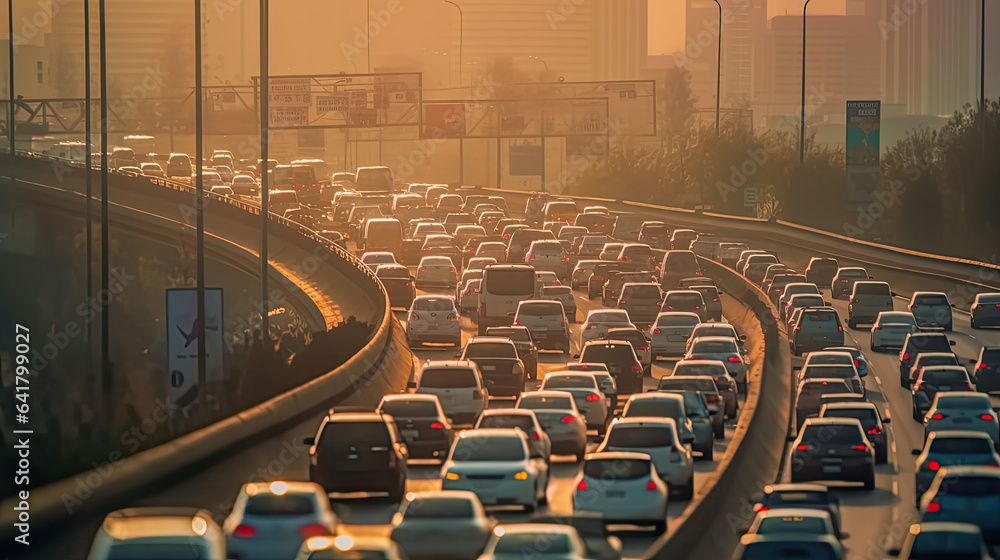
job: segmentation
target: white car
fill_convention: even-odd
[[[687,312],[664,312],[659,314],[650,328],[651,349],[654,361],[662,356],[682,356],[686,351],[688,340],[697,325],[701,324],[701,319],[698,314]]]
[[[552,453],[552,447],[551,440],[539,422],[534,411],[527,409],[503,408],[485,409],[475,425],[475,429],[496,428],[519,428],[528,436],[529,445],[533,448],[533,456],[549,461]]]
[[[451,343],[460,348],[462,343],[462,333],[459,318],[459,313],[454,299],[450,296],[432,295],[418,295],[413,301],[408,312],[406,326],[406,340],[411,346],[422,344],[426,342],[439,343]]]
[[[227,553],[242,560],[285,558],[293,557],[306,537],[336,534],[338,521],[330,506],[330,502],[324,489],[320,485],[310,482],[275,481],[244,484],[235,501],[232,511],[223,524],[223,531],[227,538]]]
[[[540,294],[542,287],[554,286],[558,286],[562,285],[559,279],[555,273],[550,271],[536,271],[535,274],[536,281],[535,282],[535,295],[536,297]]]
[[[472,257],[468,262],[466,266],[466,271],[473,270],[480,270],[485,269],[486,266],[492,264],[498,264],[497,258],[491,257]]]
[[[484,505],[522,505],[528,513],[533,512],[540,503],[545,503],[548,478],[548,464],[542,460],[532,459],[526,434],[517,428],[468,430],[460,432],[454,441],[448,459],[441,467],[442,490],[467,490],[475,493]]]
[[[586,557],[586,548],[577,530],[571,526],[545,523],[523,523],[497,526],[483,553],[478,560],[558,560],[578,560]]]
[[[901,348],[909,334],[919,332],[915,319],[911,312],[885,311],[879,313],[871,329],[871,349],[876,351],[888,348]]]
[[[416,288],[422,290],[439,289],[453,293],[458,283],[458,277],[457,270],[450,257],[442,256],[428,256],[422,257],[416,271],[415,282]]]
[[[635,325],[631,323],[627,312],[623,310],[607,309],[593,309],[588,312],[587,317],[581,328],[580,348],[582,348],[588,341],[601,339],[606,337],[608,330],[612,328],[624,328],[628,327],[635,328]]]
[[[543,380],[540,390],[564,391],[572,395],[579,411],[584,416],[588,429],[596,429],[600,437],[604,435],[608,419],[608,409],[605,396],[599,387],[596,377],[590,372],[556,371],[547,373]]]
[[[417,376],[414,386],[416,393],[436,395],[446,416],[456,424],[474,424],[487,406],[489,396],[479,369],[473,361],[426,361]]]
[[[373,272],[382,264],[398,264],[393,253],[389,252],[364,252],[361,257],[361,261],[370,268]]]
[[[402,548],[408,558],[475,558],[482,552],[497,522],[487,515],[479,499],[473,492],[449,490],[408,493],[392,520],[390,538]],[[443,536],[447,530],[447,538],[433,538],[439,535]]]
[[[561,391],[533,391],[522,393],[515,404],[515,408],[533,410],[541,426],[551,440],[552,453],[556,455],[575,455],[577,461],[582,461],[586,453],[587,440],[585,420],[577,408],[572,395]]]
[[[650,457],[660,478],[667,482],[671,492],[677,494],[681,499],[690,500],[694,492],[694,462],[691,448],[681,441],[676,422],[671,418],[635,417],[633,418],[618,418],[612,421],[605,438],[598,448],[596,452],[632,452],[645,454]]]
[[[987,434],[992,438],[994,445],[1000,448],[1000,429],[996,412],[992,408],[990,396],[988,394],[966,391],[955,391],[951,392],[938,392],[930,408],[924,416],[924,441],[928,434],[935,431],[940,432],[951,430],[967,430],[983,432]]]
[[[140,164],[140,168],[144,176],[155,177],[165,177],[165,173],[163,169],[159,163],[155,162],[146,162]]]
[[[693,341],[684,356],[684,360],[720,360],[725,366],[730,376],[735,382],[740,393],[746,394],[747,386],[747,364],[739,346],[735,339],[727,336],[711,337],[700,337]]]
[[[376,558],[380,560],[407,560],[406,556],[395,542],[385,536],[355,535],[342,535],[336,536],[331,535],[308,538],[303,544],[293,560],[312,560],[342,558]]]
[[[625,523],[652,527],[656,533],[663,533],[667,527],[668,486],[660,477],[649,455],[629,452],[588,453],[581,471],[575,479],[575,489],[572,496],[574,513],[587,512],[599,513],[606,523]]]
[[[221,529],[213,519],[210,511],[193,508],[177,508],[148,507],[144,508],[130,508],[111,512],[105,518],[94,537],[87,560],[110,560],[122,558],[145,558],[147,554],[155,555],[164,549],[197,550],[197,557],[201,560],[226,560],[226,539]]]
[[[602,392],[609,401],[609,414],[615,410],[617,406],[617,385],[614,377],[610,372],[607,365],[603,363],[594,363],[568,362],[564,369],[568,371],[583,371],[592,373],[595,377]]]

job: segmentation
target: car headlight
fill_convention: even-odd
[[[517,480],[527,480],[528,478],[528,473],[525,471],[520,471],[513,476]]]
[[[448,480],[459,480],[461,476],[457,473],[451,472],[447,472],[444,477]]]

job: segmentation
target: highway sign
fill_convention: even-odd
[[[270,108],[270,121],[272,125],[299,126],[308,124],[309,110],[309,106],[303,107],[284,107]]]
[[[316,96],[316,109],[318,113],[341,112],[346,112],[350,109],[352,96],[348,91],[326,96]]]
[[[268,81],[268,88],[271,93],[306,93],[310,92],[310,78],[270,78]]]
[[[759,187],[746,187],[743,189],[744,201],[744,206],[754,206],[754,207],[758,204],[759,196]]]

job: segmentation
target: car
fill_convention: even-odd
[[[817,418],[854,418],[860,421],[867,438],[874,448],[876,464],[886,464],[888,460],[888,445],[885,427],[891,420],[887,418],[883,418],[874,404],[867,402],[861,403],[829,403],[822,405]]]
[[[324,489],[315,483],[286,481],[256,482],[244,484],[237,495],[230,514],[225,520],[222,527],[227,539],[227,553],[229,557],[243,560],[289,558],[297,552],[305,538],[337,533],[338,519],[331,508],[329,499]]]
[[[535,271],[535,287],[534,294],[536,298],[538,296],[542,288],[553,286],[561,286],[561,282],[554,272],[548,271]]]
[[[166,178],[166,173],[158,162],[146,162],[140,164],[140,168],[142,175],[149,177],[157,177]]]
[[[651,376],[652,356],[649,340],[645,334],[637,328],[630,327],[610,328],[606,336],[606,340],[629,342],[632,346],[636,356],[642,366],[644,371],[644,375]]]
[[[916,332],[906,336],[899,355],[899,365],[900,385],[905,388],[909,388],[910,380],[910,370],[919,354],[931,352],[940,353],[953,353],[951,347],[955,345],[955,341],[950,340],[942,333],[932,333]]]
[[[369,267],[373,272],[376,271],[379,265],[388,264],[398,264],[393,253],[387,252],[374,251],[362,253],[361,262]]]
[[[623,544],[620,539],[611,532],[600,514],[580,511],[569,515],[551,513],[532,516],[529,522],[534,524],[563,526],[575,529],[585,546],[584,558],[596,560],[621,560]]]
[[[651,345],[654,360],[662,356],[681,356],[686,353],[689,340],[696,327],[702,323],[702,319],[698,314],[689,312],[661,312],[651,327],[650,335]]]
[[[857,324],[874,323],[882,312],[892,312],[894,308],[893,301],[893,294],[888,283],[872,281],[859,281],[854,283],[848,306],[848,326],[853,329],[857,329]]]
[[[586,453],[587,440],[586,429],[586,421],[576,406],[573,396],[563,391],[533,391],[520,394],[514,408],[534,411],[539,423],[551,440],[551,452],[555,455],[572,455],[576,457],[577,462],[582,461]]]
[[[954,430],[971,430],[984,432],[992,438],[996,446],[1000,446],[1000,431],[998,427],[997,414],[993,409],[989,396],[981,393],[967,391],[939,392],[924,417],[924,438],[933,431]]]
[[[713,378],[699,375],[690,376],[672,375],[658,379],[656,392],[669,391],[696,391],[704,401],[711,417],[714,435],[716,439],[723,439],[725,435],[724,421],[725,417],[725,406],[724,397],[719,391],[718,387]]]
[[[574,359],[583,362],[593,362],[604,363],[608,368],[609,372],[614,378],[618,394],[630,394],[643,392],[644,368],[636,355],[632,344],[626,341],[602,340],[592,340],[585,343],[579,355],[575,355]]]
[[[617,389],[614,377],[610,373],[607,365],[602,363],[568,362],[565,366],[565,371],[584,371],[589,372],[594,375],[602,392],[608,400],[608,406],[609,414],[617,408]]]
[[[747,370],[747,364],[739,346],[732,337],[702,337],[692,340],[684,356],[683,360],[718,360],[724,364],[730,377],[735,381],[738,391],[742,394],[746,394],[748,385]]]
[[[639,242],[647,244],[658,249],[669,249],[670,237],[670,233],[668,227],[664,222],[656,221],[646,221],[640,227],[638,238]]]
[[[705,417],[697,415],[689,415],[685,402],[685,396],[677,393],[659,392],[632,395],[626,402],[620,418],[650,417],[674,419],[680,432],[680,439],[683,444],[692,446],[692,451],[699,453],[704,460],[712,460],[714,453],[714,437],[711,422]]]
[[[872,279],[866,269],[861,267],[842,267],[838,269],[831,282],[831,296],[834,298],[840,298],[849,295],[852,291],[854,283],[858,281],[866,281]]]
[[[756,255],[751,255],[747,260],[742,272],[747,280],[761,287],[768,270],[775,265],[782,265],[774,270],[786,270],[787,268],[779,262],[775,256],[768,254],[760,254]]]
[[[539,289],[538,299],[545,300],[553,300],[558,301],[562,304],[567,320],[571,323],[577,323],[577,307],[575,299],[570,286],[545,286]]]
[[[821,287],[831,287],[833,279],[840,267],[837,259],[832,258],[814,257],[810,259],[805,271],[807,281]]]
[[[460,297],[462,290],[470,280],[481,280],[484,272],[484,269],[467,269],[463,271],[461,276],[458,281],[457,285],[458,289],[456,291],[456,299],[460,299]]]
[[[868,403],[866,396],[852,392],[850,393],[842,393],[822,394],[819,398],[819,406],[821,410],[825,404],[842,403]]]
[[[980,329],[984,327],[1000,326],[1000,293],[978,293],[970,306],[970,325],[972,329]]]
[[[507,244],[506,257],[506,262],[511,263],[520,263],[525,262],[525,256],[532,242],[540,240],[550,240],[557,243],[556,238],[553,232],[539,229],[523,228],[519,228],[514,230]],[[509,229],[515,226],[508,226]]]
[[[694,492],[694,478],[692,450],[681,441],[677,424],[672,418],[652,417],[615,418],[609,426],[607,434],[595,453],[618,452],[640,453],[649,456],[658,476],[666,483],[671,494],[676,494],[681,500],[691,500]]]
[[[460,356],[461,360],[472,361],[476,363],[488,388],[491,396],[518,396],[524,389],[526,378],[526,372],[524,364],[518,356],[517,349],[511,339],[500,337],[476,336],[468,339]]]
[[[706,319],[710,321],[721,322],[723,313],[722,292],[718,287],[713,284],[711,285],[705,285],[691,286],[691,290],[701,293],[705,306],[705,311]]]
[[[638,326],[645,327],[654,322],[660,310],[660,305],[663,298],[663,293],[658,284],[646,282],[626,282],[622,286],[618,299],[615,303],[617,308],[627,312],[631,322]]]
[[[875,465],[874,448],[867,438],[860,422],[853,418],[829,417],[831,418],[810,418],[805,421],[791,447],[791,461],[792,467],[790,477],[792,483],[819,480],[840,480],[861,482],[865,490],[873,490],[875,486]]]
[[[320,485],[326,493],[387,492],[391,501],[402,500],[406,488],[408,455],[405,443],[392,417],[373,412],[360,413],[332,411],[324,416],[315,436],[306,438],[302,441],[309,447],[309,480]]]
[[[535,411],[528,409],[503,408],[485,410],[475,425],[475,429],[495,428],[516,428],[522,430],[527,436],[532,453],[532,457],[541,458],[548,462],[552,454],[552,445],[551,440],[539,422]]]
[[[935,327],[941,327],[945,331],[951,331],[953,327],[953,321],[952,306],[946,294],[939,292],[913,292],[907,309],[913,314],[918,328]]]
[[[912,314],[908,312],[884,311],[878,314],[871,328],[871,339],[870,346],[872,350],[879,351],[889,348],[898,348],[902,347],[908,335],[917,332],[916,322]]]
[[[598,258],[605,261],[613,261],[620,262],[617,258],[625,244],[626,243],[614,242],[606,242],[598,255]]]
[[[859,376],[853,364],[837,364],[830,363],[826,364],[814,364],[802,367],[796,380],[796,383],[810,379],[843,379],[853,391],[864,396],[866,393],[865,387]]]
[[[829,303],[822,296],[813,294],[793,294],[788,300],[785,306],[782,310],[782,314],[788,331],[793,330],[794,324],[797,319],[797,312],[804,308],[830,307]]]
[[[801,367],[801,372],[800,379],[804,376],[805,370],[811,366],[830,365],[848,366],[854,369],[854,373],[857,377],[862,379],[861,371],[858,367],[861,361],[855,357],[848,347],[830,347],[821,351],[811,352],[806,356],[806,360]],[[859,378],[858,383],[851,383],[857,392],[864,394],[864,387]],[[832,375],[829,377],[842,377],[839,375]],[[865,377],[867,374],[867,370],[865,370]]]
[[[946,352],[926,352],[917,354],[910,369],[908,382],[910,387],[915,382],[921,371],[924,367],[945,366],[960,366],[959,360],[955,354]]]
[[[437,394],[415,393],[413,394],[390,394],[383,397],[376,411],[381,414],[391,416],[405,441],[410,458],[429,459],[444,459],[451,445],[453,434],[452,426],[441,405]]]
[[[524,259],[526,263],[532,266],[538,271],[549,271],[554,273],[559,278],[564,280],[567,276],[569,271],[566,253],[564,248],[559,241],[543,239],[532,241],[525,255]]]
[[[466,270],[483,270],[487,265],[494,264],[498,264],[498,260],[494,257],[474,256],[467,262],[465,266]]]
[[[961,366],[925,366],[920,368],[911,390],[912,414],[915,421],[922,422],[926,413],[937,394],[945,392],[962,391],[973,391],[974,387],[966,369]]]
[[[416,394],[426,394],[436,396],[447,418],[455,424],[474,424],[478,418],[486,408],[489,395],[488,390],[477,365],[470,361],[445,361],[427,361],[422,365],[413,385]]]
[[[665,252],[659,268],[660,276],[659,280],[662,288],[666,290],[674,289],[680,279],[688,277],[701,276],[701,268],[696,255],[685,246],[680,250],[675,249]],[[675,230],[674,234],[675,238],[679,232],[684,230]]]
[[[745,267],[750,256],[757,255],[762,255],[769,254],[769,251],[748,248],[741,251],[736,264],[734,270],[742,274]],[[776,262],[777,260],[775,255],[771,256],[775,258],[768,262]]]
[[[821,406],[820,401],[821,396],[827,394],[840,394],[854,392],[850,386],[848,381],[844,379],[829,378],[825,379],[818,378],[816,379],[807,379],[799,382],[796,387],[796,395],[794,400],[796,425],[799,429],[808,418],[818,415]]]
[[[672,312],[680,312],[693,313],[699,316],[702,322],[708,321],[708,315],[705,303],[701,292],[694,290],[675,290],[666,291],[659,310],[661,313]]]
[[[302,545],[294,560],[331,560],[348,559],[408,560],[398,545],[388,537],[364,535],[348,535],[344,534],[337,536],[331,535],[308,538]]]
[[[732,338],[740,349],[741,353],[745,354],[746,350],[743,345],[748,337],[744,334],[738,334],[735,328],[730,323],[701,323],[695,326],[686,344],[685,353],[690,347],[692,341],[698,338],[705,337],[721,336]]]
[[[231,187],[236,195],[255,197],[259,195],[260,188],[255,178],[249,175],[241,174],[236,174],[233,178]],[[144,166],[148,164],[143,164]]]
[[[93,538],[87,558],[91,560],[114,560],[124,558],[144,558],[150,555],[160,559],[163,550],[185,550],[189,558],[193,556],[201,560],[227,560],[225,535],[209,511],[196,508],[162,507],[141,507],[113,511],[106,516]]]
[[[790,284],[804,284],[806,279],[805,276],[786,268],[784,272],[777,274],[765,284],[766,289],[765,292],[769,297],[774,305],[780,307],[781,303],[781,297],[784,292],[786,286]]]
[[[786,533],[765,535],[755,534],[745,534],[740,538],[740,542],[733,555],[733,560],[771,560],[805,558],[831,560],[843,560],[848,557],[843,553],[843,546],[834,536],[811,534]]]
[[[674,250],[687,250],[690,246],[690,244],[698,238],[698,234],[696,231],[689,229],[675,229],[671,235],[670,242],[670,248]]]
[[[739,409],[738,392],[736,382],[728,373],[725,363],[719,360],[702,359],[692,360],[685,359],[676,363],[672,371],[672,375],[681,377],[692,376],[703,376],[712,378],[724,402],[724,414],[726,419],[732,419],[737,417]]]
[[[428,291],[436,289],[448,292],[454,292],[458,283],[457,270],[451,258],[446,256],[425,256],[420,259],[415,278],[415,282],[417,289]]]
[[[975,362],[973,372],[977,390],[984,393],[1000,390],[1000,347],[996,346],[983,346],[980,350],[979,355]]]
[[[536,291],[535,269],[526,265],[505,265],[489,265],[484,270],[480,296],[480,307],[477,314],[478,334],[483,335],[489,327],[500,326],[510,326],[520,301],[533,299]]]
[[[819,308],[806,308],[802,309],[791,333],[791,345],[793,354],[799,356],[807,352],[822,350],[827,347],[844,345],[844,332],[839,316],[833,307],[821,307]]]
[[[563,391],[572,395],[579,411],[586,421],[587,429],[596,429],[600,437],[604,435],[608,420],[606,397],[601,391],[595,376],[588,372],[554,371],[546,374],[539,390],[546,391]]]
[[[659,260],[654,254],[651,247],[647,244],[643,243],[627,243],[622,246],[616,260],[621,262],[632,263],[639,263],[648,264],[651,268],[655,268],[659,264]]]
[[[940,468],[928,491],[921,498],[919,511],[922,515],[922,522],[952,522],[973,524],[979,527],[986,542],[994,545],[1000,542],[1000,516],[996,515],[997,505],[1000,501],[1000,468],[985,466],[960,465]]]
[[[601,302],[603,306],[615,308],[619,307],[619,302],[623,299],[622,295],[622,291],[625,285],[629,283],[649,283],[655,280],[653,273],[647,270],[635,270],[635,266],[624,263],[619,263],[619,270],[615,271],[609,271],[607,275],[607,280],[602,287],[602,297]],[[646,293],[644,298],[648,299],[652,294]],[[660,302],[656,302],[657,307]],[[646,309],[646,313],[650,312]]]
[[[441,469],[442,490],[464,490],[474,492],[484,505],[521,505],[529,513],[534,511],[540,503],[546,503],[546,489],[549,475],[547,461],[532,458],[527,435],[518,428],[490,428],[461,431],[455,439],[450,454]]]
[[[656,534],[663,533],[667,527],[668,486],[658,475],[655,465],[649,455],[641,453],[619,452],[589,453],[585,458],[583,467],[575,479],[572,500],[574,512],[588,512],[597,513],[609,524],[632,524],[642,526],[651,526]]]
[[[967,523],[943,522],[924,522],[911,525],[903,543],[900,548],[893,548],[888,551],[893,556],[906,559],[910,558],[924,560],[952,560],[961,558],[967,560],[992,560],[982,535],[982,531],[978,526]]]
[[[580,346],[583,347],[587,342],[600,339],[605,338],[609,329],[614,328],[623,328],[630,327],[635,328],[635,326],[631,321],[627,311],[623,310],[601,309],[591,309],[588,313],[586,318],[581,328],[580,341]]]
[[[462,334],[458,310],[454,299],[450,296],[430,295],[419,295],[414,298],[407,315],[406,328],[406,339],[408,344],[412,346],[428,342],[439,343],[449,343],[460,347],[462,343]]]
[[[821,535],[833,537],[838,542],[846,538],[829,512],[825,510],[810,508],[783,508],[763,510],[757,513],[746,534],[751,535],[769,535],[790,534]],[[840,553],[847,552],[841,548]]]
[[[520,302],[514,315],[514,326],[523,326],[528,329],[534,342],[539,349],[547,349],[568,352],[570,344],[569,337],[569,323],[561,301],[534,299]]]
[[[586,547],[576,529],[571,526],[564,525],[532,523],[498,525],[494,530],[492,536],[479,560],[524,560],[527,556],[534,560],[572,560],[584,558]]]
[[[828,512],[836,527],[842,527],[839,503],[839,498],[824,485],[805,483],[785,484],[773,484],[765,486],[760,501],[753,506],[753,512],[767,511],[772,509],[795,508],[815,509]]]
[[[459,560],[479,557],[498,521],[487,515],[477,495],[473,492],[460,490],[409,492],[391,521],[390,537],[405,553],[407,560]]]
[[[384,287],[389,298],[390,306],[394,308],[403,308],[407,309],[411,306],[416,295],[416,289],[414,285],[414,278],[405,266],[396,264],[380,264],[375,270],[375,274]]]
[[[479,303],[479,297],[482,279],[473,278],[466,281],[464,285],[460,287],[458,300],[460,313],[466,316],[474,317],[478,311]]]
[[[854,365],[857,370],[859,377],[863,379],[867,377],[869,368],[867,356],[862,351],[857,348],[844,346],[846,347],[829,347],[823,351],[826,352],[841,352],[850,354],[852,356]]]
[[[787,320],[787,305],[790,299],[796,295],[813,295],[822,297],[820,290],[815,284],[804,282],[791,282],[785,285],[775,304],[779,311],[780,320]]]
[[[960,430],[931,431],[927,436],[922,449],[913,449],[912,453],[915,457],[915,495],[918,508],[923,494],[928,490],[941,467],[961,465],[981,465],[993,467],[1000,467],[1000,457],[989,434],[980,431]]]
[[[600,298],[603,305],[603,297],[604,287],[611,277],[618,274],[623,263],[602,261],[594,265],[593,269],[585,283],[588,298],[592,300]]]
[[[595,266],[602,261],[585,259],[577,261],[570,274],[570,278],[569,282],[572,290],[578,290],[588,285],[589,278],[593,272]]]
[[[475,258],[490,258],[495,259],[498,263],[503,261],[505,258],[506,246],[501,242],[496,242],[488,241],[480,243],[472,257]]]
[[[530,332],[526,327],[518,325],[519,326],[501,327],[490,327],[486,329],[485,335],[507,338],[513,342],[517,351],[517,355],[524,365],[527,372],[527,377],[532,380],[537,379],[538,367],[538,348],[532,339]]]

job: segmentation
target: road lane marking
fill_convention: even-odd
[[[891,451],[893,455],[896,455],[897,451],[897,447],[893,437],[893,441],[891,443]],[[890,430],[890,436],[894,434]],[[898,461],[898,456],[897,459]]]

